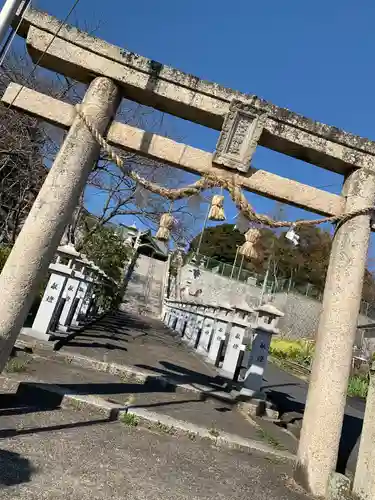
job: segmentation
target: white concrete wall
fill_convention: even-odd
[[[235,305],[240,306],[249,306],[258,304],[261,291],[259,287],[254,286],[225,277],[213,273],[204,269],[198,268],[190,264],[182,266],[181,273],[181,280],[180,280],[182,292],[181,299],[186,300],[198,298],[202,303],[215,304],[220,304],[227,307]]]
[[[163,286],[166,270],[167,262],[160,261],[144,255],[139,255],[135,268],[130,278],[120,309],[125,311],[130,310],[137,313],[145,314],[156,317],[160,316],[163,296]]]

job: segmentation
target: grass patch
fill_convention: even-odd
[[[355,396],[363,398],[367,397],[368,388],[369,384],[369,379],[368,375],[352,375],[349,379],[348,388],[347,392],[349,396]]]
[[[12,358],[7,362],[5,369],[7,373],[18,373],[25,372],[30,361],[26,359]]]
[[[298,340],[292,340],[275,338],[271,340],[270,353],[277,365],[286,371],[291,373],[301,378],[306,379],[303,372],[306,368],[310,367],[313,358],[315,346],[313,341],[304,339]],[[354,396],[363,398],[367,397],[369,382],[369,378],[368,374],[352,374],[349,379],[347,393],[350,396]],[[292,367],[293,363],[300,365],[301,369],[296,365]]]
[[[134,414],[130,413],[123,413],[121,417],[121,422],[128,426],[133,427],[134,427],[138,426],[139,422],[139,418]]]
[[[275,438],[265,430],[262,428],[258,428],[256,432],[262,440],[266,441],[269,445],[277,449],[281,450],[285,450],[285,447]]]
[[[174,425],[169,426],[158,421],[154,426],[157,430],[166,434],[172,435],[176,433],[176,429],[172,426]]]
[[[216,438],[218,438],[220,434],[220,433],[216,428],[212,427],[208,430],[208,431],[210,435]]]
[[[289,360],[300,364],[306,367],[310,366],[314,355],[315,345],[313,341],[305,339],[295,340],[291,340],[280,338],[275,338],[271,340],[270,350],[270,354],[276,358]]]

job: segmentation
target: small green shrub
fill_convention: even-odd
[[[368,388],[369,384],[369,375],[352,375],[349,379],[348,388],[347,392],[349,396],[355,396],[363,398],[367,397]]]
[[[139,422],[139,418],[134,414],[130,413],[126,412],[128,413],[124,413],[121,417],[121,422],[128,426],[134,427],[138,426]]]
[[[29,360],[24,359],[12,358],[7,362],[6,367],[6,372],[11,373],[20,373],[26,371]]]
[[[11,248],[13,247],[6,245],[0,245],[0,272],[4,266],[7,259],[11,251]]]
[[[279,338],[274,338],[271,342],[270,351],[271,355],[278,358],[291,360],[301,364],[305,366],[310,366],[314,353],[315,346],[313,341],[308,340],[304,339],[298,340],[290,340]]]

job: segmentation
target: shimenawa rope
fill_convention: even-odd
[[[264,214],[257,214],[247,200],[236,180],[237,174],[232,175],[230,179],[211,175],[204,176],[194,183],[180,188],[168,188],[161,186],[142,177],[137,173],[126,166],[123,160],[107,142],[97,129],[93,126],[83,111],[81,105],[77,104],[75,108],[77,113],[85,124],[95,139],[103,149],[122,171],[128,175],[133,181],[152,193],[157,194],[172,201],[196,195],[206,189],[217,187],[223,188],[227,190],[236,206],[241,212],[250,222],[267,226],[272,228],[312,226],[324,223],[342,223],[357,216],[366,215],[374,211],[374,207],[367,207],[355,210],[343,214],[310,220],[299,220],[294,222],[288,221],[276,221]]]

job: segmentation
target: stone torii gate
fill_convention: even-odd
[[[89,85],[81,107],[87,117],[111,145],[154,159],[199,175],[216,174],[229,179],[235,174],[237,184],[246,190],[327,216],[339,215],[375,205],[375,143],[327,125],[313,121],[253,96],[219,86],[116,47],[69,26],[61,26],[60,20],[31,9],[21,23],[20,34],[26,38],[27,48],[33,60],[50,69]],[[344,221],[336,228],[326,282],[321,316],[317,336],[316,349],[298,453],[296,477],[312,494],[325,496],[330,474],[335,468],[344,412],[352,349],[360,304],[365,264],[369,241],[371,215],[367,213]],[[39,280],[49,263],[77,203],[92,166],[99,154],[99,145],[72,106],[27,88],[11,83],[3,97],[4,103],[54,124],[69,131],[4,268],[0,278],[0,368],[4,365],[30,306]],[[112,120],[120,101],[124,97],[208,127],[221,131],[216,151],[212,154]],[[337,195],[261,170],[249,168],[250,160],[257,144],[343,175],[342,195]]]

